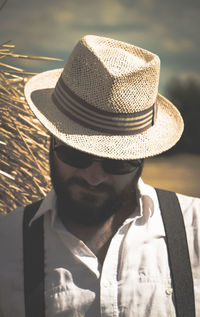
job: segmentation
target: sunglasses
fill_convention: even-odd
[[[92,165],[92,163],[96,161],[100,162],[102,167],[104,171],[105,172],[109,174],[127,174],[133,172],[143,164],[143,160],[142,159],[134,160],[117,160],[97,157],[84,152],[82,152],[71,147],[65,145],[59,144],[55,144],[55,140],[54,139],[53,145],[53,149],[59,159],[60,160],[65,163],[75,168],[85,169]]]

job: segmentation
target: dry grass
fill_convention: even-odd
[[[50,58],[43,57],[19,55],[14,53],[14,46],[9,42],[0,44],[0,207],[2,213],[6,213],[21,205],[29,203],[42,197],[50,188],[50,182],[48,170],[48,146],[49,138],[46,131],[32,113],[27,104],[24,98],[23,89],[26,82],[33,74],[16,67],[11,64],[4,63],[4,58],[16,59],[21,58],[43,60],[50,60]]]

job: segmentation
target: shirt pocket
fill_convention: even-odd
[[[46,311],[47,317],[53,317],[58,315],[59,317],[63,316],[68,317],[80,317],[85,316],[85,313],[89,307],[94,298],[93,293],[86,289],[82,289],[78,287],[74,284],[69,284],[65,285],[59,285],[54,287],[50,289],[45,292]]]
[[[139,317],[176,317],[174,303],[174,299],[173,290],[170,277],[168,278],[162,279],[155,276],[149,276],[146,271],[141,271],[133,277],[128,279],[126,282],[119,285],[119,301],[120,317],[126,317],[130,316]]]

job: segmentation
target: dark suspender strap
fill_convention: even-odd
[[[166,239],[167,247],[168,251],[169,263],[171,270],[172,281],[174,290],[175,305],[177,317],[195,317],[195,306],[194,295],[193,280],[186,235],[184,222],[179,202],[177,197],[175,193],[163,190],[156,189],[160,206],[162,216],[165,230],[166,234]]]
[[[29,227],[29,222],[37,211],[42,201],[37,202],[27,206],[24,210],[23,227],[23,246],[24,268],[24,285],[25,307],[25,317],[41,317],[45,316],[44,289],[44,243],[43,220],[43,215],[36,220]]]

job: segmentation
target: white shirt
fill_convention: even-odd
[[[44,214],[45,250],[45,295],[46,317],[60,316],[80,317],[84,316],[91,317],[176,317],[173,301],[173,293],[165,241],[165,234],[155,190],[151,186],[145,185],[140,179],[139,188],[141,194],[140,203],[140,214],[136,216],[130,216],[119,229],[111,241],[103,266],[99,263],[97,258],[85,244],[69,232],[65,228],[57,216],[56,211],[56,196],[53,190],[47,195],[32,221]],[[22,228],[23,208],[19,208],[5,216],[0,218],[0,248],[1,252],[0,269],[0,317],[24,317],[23,262]],[[185,222],[194,281],[196,308],[196,316],[200,317],[200,199],[186,196],[178,195]]]

